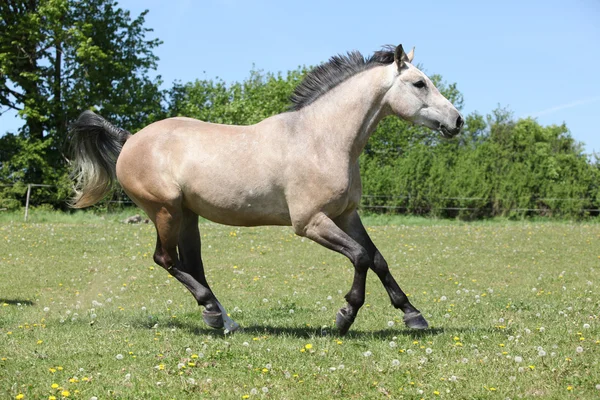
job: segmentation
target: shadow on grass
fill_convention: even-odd
[[[390,339],[395,336],[402,336],[419,339],[441,335],[460,335],[464,333],[480,331],[492,332],[492,329],[484,328],[449,328],[437,327],[424,330],[411,330],[406,328],[396,329],[376,330],[372,331],[368,330],[351,330],[344,338],[353,339]],[[315,327],[298,327],[282,326],[260,325],[241,326],[239,332],[256,336],[264,335],[296,338],[329,337],[340,337],[336,329],[323,329]],[[172,320],[161,326],[163,327],[180,329],[194,335],[201,335],[226,336],[223,330],[213,329],[203,324],[201,320],[197,322],[176,320]],[[145,326],[151,328],[150,324],[146,323]]]
[[[0,304],[19,305],[25,305],[30,306],[35,304],[33,301],[21,299],[10,299],[0,298]]]

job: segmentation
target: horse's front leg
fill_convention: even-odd
[[[322,213],[320,213],[311,218],[307,225],[300,227],[296,225],[296,230],[297,234],[304,236],[328,248],[344,255],[351,261],[355,269],[354,279],[350,290],[346,295],[347,304],[337,313],[336,324],[341,335],[345,335],[354,321],[359,310],[364,303],[365,297],[365,289],[367,272],[372,261],[369,256],[366,249],[358,243],[327,216]]]
[[[348,214],[338,217],[335,221],[338,226],[366,250],[370,260],[372,260],[370,267],[378,276],[386,290],[394,307],[400,309],[404,312],[404,321],[407,327],[415,329],[427,329],[428,323],[418,310],[412,305],[405,294],[399,286],[390,271],[387,263],[370,238],[363,225],[357,212],[353,211]]]

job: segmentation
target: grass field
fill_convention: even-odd
[[[557,222],[496,222],[476,223],[394,218],[370,218],[368,230],[389,263],[396,278],[433,327],[425,332],[408,332],[373,273],[369,276],[366,302],[348,336],[338,337],[332,322],[354,275],[348,260],[294,235],[289,228],[233,228],[202,222],[203,254],[211,287],[244,331],[227,336],[206,327],[191,295],[152,261],[155,237],[152,225],[126,225],[118,222],[121,217],[34,215],[28,224],[6,214],[0,217],[0,398],[49,399],[186,399],[190,398],[259,399],[327,399],[402,398],[413,399],[598,398],[600,394],[600,224]]]

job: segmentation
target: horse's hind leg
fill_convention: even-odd
[[[210,292],[214,301],[204,304],[203,319],[210,326],[216,328],[220,328],[224,326],[229,331],[234,331],[240,327],[230,318],[224,308],[216,298],[212,292],[206,279],[201,254],[201,242],[198,224],[198,215],[188,209],[184,209],[178,243],[179,257],[185,272],[193,276],[196,281],[198,282]]]
[[[372,262],[370,268],[377,274],[388,294],[392,304],[395,308],[400,309],[404,312],[404,321],[407,327],[415,329],[427,329],[428,323],[418,310],[412,305],[405,294],[392,276],[387,263],[372,241],[365,229],[356,211],[351,214],[336,221],[345,232],[365,248]]]
[[[194,260],[193,254],[191,250],[185,251],[190,259],[189,266],[184,265],[177,253],[177,248],[180,237],[180,231],[183,226],[187,226],[188,222],[184,223],[183,212],[180,208],[162,206],[153,217],[157,231],[157,243],[154,258],[156,263],[164,268],[190,291],[196,300],[198,304],[203,306],[210,312],[217,313],[219,309],[223,312],[222,308],[214,295],[209,288],[200,283],[190,272],[194,270],[192,260]],[[218,328],[223,327],[222,320],[219,325],[218,319],[209,319],[210,322],[215,322],[211,326]],[[200,259],[198,251],[197,259]]]

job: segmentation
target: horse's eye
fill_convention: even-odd
[[[413,82],[413,87],[414,86],[420,89],[420,88],[424,88],[426,85],[424,81],[422,80],[420,80],[418,81],[414,83]]]

